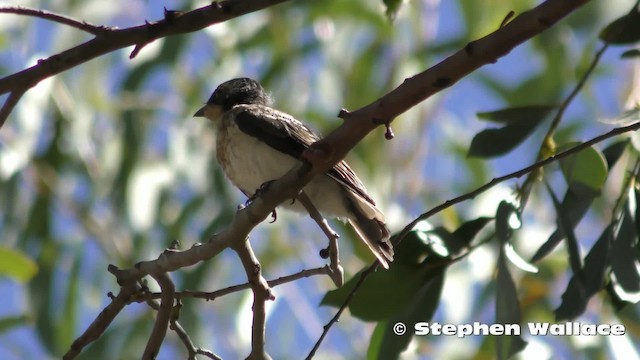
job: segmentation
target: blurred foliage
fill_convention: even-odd
[[[411,76],[497,28],[511,9],[518,14],[538,3],[531,1],[376,1],[292,1],[194,33],[171,37],[146,46],[135,59],[128,60],[130,49],[120,50],[44,81],[25,95],[0,132],[0,353],[2,359],[59,358],[105,306],[118,286],[106,270],[108,263],[129,267],[138,261],[155,258],[176,238],[184,249],[225,228],[244,197],[227,182],[215,162],[212,126],[191,116],[218,84],[233,77],[252,76],[270,90],[277,106],[326,133],[338,125],[337,111],[366,105]],[[539,172],[525,208],[517,206],[518,181],[495,187],[483,195],[441,213],[416,227],[397,248],[397,260],[389,271],[379,271],[370,276],[349,305],[350,315],[366,321],[343,321],[333,327],[319,351],[319,358],[397,359],[403,350],[417,358],[504,358],[521,350],[521,358],[612,358],[637,346],[640,335],[639,286],[639,143],[635,132],[598,144]],[[396,119],[393,124],[396,140],[385,142],[382,129],[365,138],[348,157],[396,231],[427,209],[536,160],[549,118],[578,81],[593,58],[599,39],[624,51],[608,51],[566,113],[546,152],[559,151],[618,125],[639,120],[638,42],[638,9],[631,0],[593,1],[543,34]],[[327,278],[308,278],[276,288],[267,325],[267,350],[275,358],[304,358],[372,256],[348,229],[335,225],[342,235],[342,262],[349,282],[335,291]],[[503,337],[395,336],[391,328],[396,322],[437,321],[441,323],[502,323],[553,322],[557,318],[592,323],[624,323],[628,332],[620,341],[599,337],[586,346],[568,337]],[[247,355],[249,346],[247,316],[250,312],[250,294],[246,291],[207,302],[185,299],[180,319],[195,344],[231,359]],[[326,240],[310,220],[281,212],[276,225],[261,224],[251,237],[268,280],[322,264],[318,251]],[[5,76],[90,38],[82,32],[42,20],[2,14],[0,41],[0,69]],[[162,18],[163,8],[187,11],[205,3],[189,1],[135,2],[72,1],[16,2],[103,25],[127,27]],[[140,357],[153,322],[153,311],[143,304],[130,304],[99,340],[82,352],[82,359],[127,359]],[[227,251],[211,261],[171,274],[179,289],[211,291],[247,281],[234,254]],[[168,334],[159,359],[184,358],[186,353],[175,333]],[[476,116],[502,126],[486,130]]]

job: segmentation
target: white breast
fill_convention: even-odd
[[[280,178],[288,171],[301,162],[291,156],[280,152],[255,138],[244,133],[231,121],[223,130],[218,126],[217,149],[217,157],[226,175],[234,185],[247,194],[252,195],[266,182]],[[332,179],[325,175],[321,175],[312,180],[304,189],[316,207],[324,214],[344,218],[352,217],[351,212],[347,209],[345,196],[340,185]],[[307,211],[297,202],[293,204],[287,200],[282,206],[298,211]]]

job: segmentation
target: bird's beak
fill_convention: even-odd
[[[197,111],[193,116],[196,117],[203,117],[205,113],[205,108],[208,106],[206,105],[204,106]]]
[[[194,114],[194,117],[205,117],[209,119],[214,121],[218,119],[221,115],[223,111],[222,112],[222,107],[218,105],[208,104],[206,104]]]

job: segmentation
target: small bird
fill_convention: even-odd
[[[265,183],[276,180],[302,161],[302,153],[320,138],[313,131],[290,115],[270,107],[270,98],[258,82],[249,78],[237,78],[225,82],[218,86],[204,106],[193,115],[197,117],[205,117],[214,123],[217,132],[216,145],[217,159],[228,179],[246,195],[252,197]],[[393,259],[394,252],[390,240],[390,233],[385,224],[385,217],[368,194],[363,184],[345,161],[341,161],[325,174],[316,176],[303,189],[315,207],[323,214],[348,220],[358,235],[368,246],[383,267],[387,268]],[[306,211],[299,202],[286,202],[281,206],[298,211]]]

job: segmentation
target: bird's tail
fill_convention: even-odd
[[[349,219],[349,223],[353,226],[356,232],[361,239],[370,249],[385,269],[389,269],[389,263],[393,261],[394,251],[390,239],[390,232],[383,221],[376,218],[370,219],[360,211],[355,211],[355,218]]]

